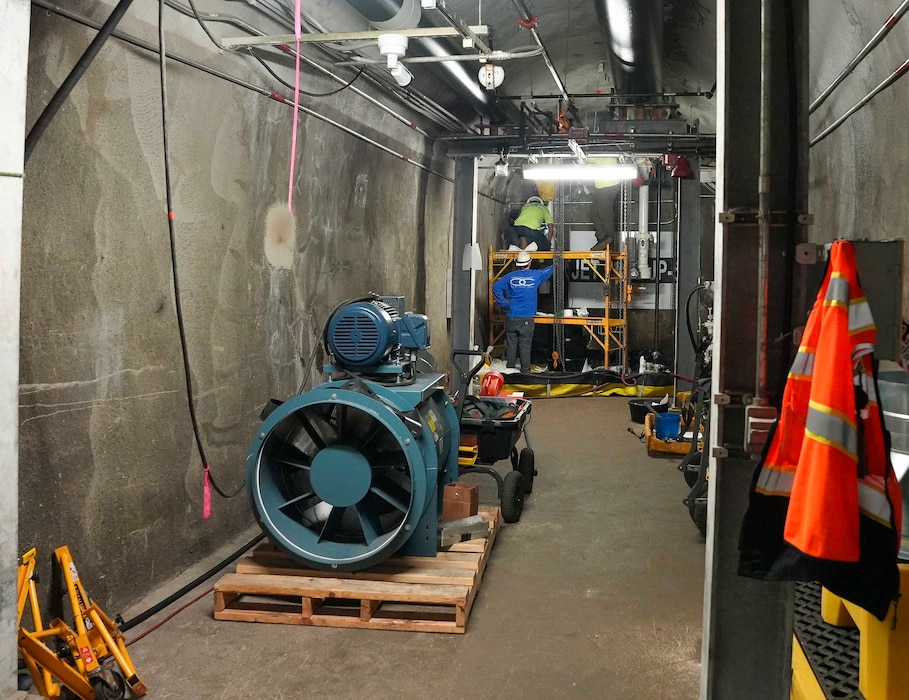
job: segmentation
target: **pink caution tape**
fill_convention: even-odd
[[[211,516],[211,511],[212,507],[211,498],[210,468],[207,464],[204,468],[203,500],[203,519],[209,519]]]
[[[288,195],[288,210],[292,212],[292,201],[294,185],[294,177],[297,143],[297,136],[299,109],[300,71],[300,47],[302,30],[301,19],[301,0],[295,0],[295,38],[296,44],[295,67],[295,83],[294,100],[293,129],[291,143],[291,156],[289,180]]]

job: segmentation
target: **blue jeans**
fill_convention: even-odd
[[[520,368],[522,372],[529,373],[531,369],[531,348],[534,331],[534,317],[521,317],[519,318],[509,318],[505,320],[506,343],[506,367],[516,367],[516,358],[520,357]]]
[[[524,238],[528,244],[536,241],[539,251],[551,251],[551,244],[546,234],[540,229],[533,229],[523,226],[514,226],[506,237],[505,246],[514,245],[520,246],[520,239]]]

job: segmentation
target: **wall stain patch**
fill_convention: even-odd
[[[264,250],[267,261],[272,266],[279,269],[291,269],[293,265],[294,250],[296,237],[295,226],[295,220],[292,212],[288,211],[286,204],[278,203],[272,205],[267,212],[266,218],[264,244]]]

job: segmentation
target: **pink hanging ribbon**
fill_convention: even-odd
[[[295,86],[294,101],[293,128],[291,144],[291,155],[288,194],[288,210],[292,213],[292,201],[294,185],[294,178],[297,142],[297,136],[299,109],[300,71],[300,47],[302,30],[301,17],[301,0],[295,0],[295,39],[296,43],[295,66]]]
[[[212,503],[210,476],[209,471],[211,470],[207,464],[204,468],[203,499],[203,519],[208,519],[211,517]]]

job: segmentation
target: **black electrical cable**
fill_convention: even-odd
[[[299,94],[309,97],[320,98],[334,95],[347,89],[362,76],[365,70],[365,65],[358,72],[351,80],[339,87],[331,91],[323,93],[313,93],[300,89]],[[271,76],[285,87],[291,90],[295,90],[295,86],[287,82],[277,75],[277,73],[269,66],[265,60],[255,53],[252,47],[248,47],[247,50],[250,56],[254,58]]]
[[[189,5],[195,18],[202,29],[211,41],[219,50],[223,50],[225,48],[216,39],[208,28],[206,24],[202,19],[194,3],[194,0],[188,0]]]
[[[164,0],[159,0],[158,25],[159,53],[159,66],[161,101],[164,176],[173,286],[176,315],[180,341],[187,401],[192,429],[198,452],[205,472],[208,476],[212,487],[223,498],[232,498],[240,494],[245,489],[245,484],[241,484],[235,491],[229,494],[218,485],[213,475],[205,452],[197,419],[182,307],[178,273],[176,243],[169,156],[167,91],[166,76],[166,52],[164,34]]]
[[[689,337],[692,347],[696,353],[700,352],[700,345],[697,341],[691,323],[690,306],[690,302],[694,295],[700,291],[707,288],[702,284],[693,288],[686,299],[685,306],[686,324]]]
[[[127,621],[119,625],[120,631],[126,631],[143,622],[167,607],[193,589],[216,574],[262,540],[266,534],[261,533],[223,560],[212,567],[204,573],[163,600]]]

